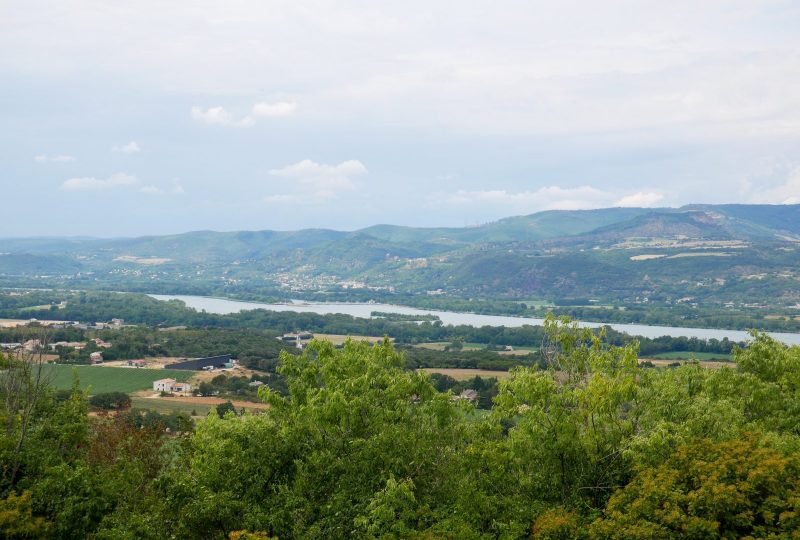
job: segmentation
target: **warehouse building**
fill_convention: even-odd
[[[231,368],[235,365],[230,355],[221,355],[219,356],[209,357],[190,359],[163,366],[167,369],[176,369],[195,370],[214,369]]]

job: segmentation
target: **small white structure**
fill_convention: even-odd
[[[175,393],[187,393],[191,391],[191,386],[187,383],[183,383],[177,382],[172,384],[171,391]]]
[[[91,364],[98,364],[103,363],[103,356],[101,352],[94,352],[90,353],[90,360]]]
[[[471,402],[475,402],[478,398],[478,392],[473,389],[465,389],[458,397],[459,399],[466,400]]]

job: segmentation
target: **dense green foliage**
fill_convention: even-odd
[[[758,334],[748,348],[734,350],[736,369],[706,370],[695,364],[665,370],[638,368],[636,345],[612,346],[593,333],[551,319],[548,324],[543,366],[519,367],[497,386],[492,408],[483,413],[444,389],[460,390],[449,380],[405,369],[406,359],[387,341],[375,346],[351,341],[341,350],[316,340],[300,356],[283,353],[277,371],[287,384],[285,394],[263,385],[258,393],[271,406],[258,415],[216,411],[192,427],[184,416],[168,432],[160,416],[137,412],[89,419],[86,396],[76,383],[67,395],[59,397],[38,381],[31,363],[3,357],[0,448],[0,525],[4,536],[70,538],[578,538],[683,538],[796,537],[800,522],[800,347],[789,348]]]

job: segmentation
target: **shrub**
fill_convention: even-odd
[[[108,392],[106,393],[100,393],[92,396],[89,400],[90,405],[96,408],[107,410],[125,408],[130,407],[131,403],[130,397],[126,394],[122,392]]]

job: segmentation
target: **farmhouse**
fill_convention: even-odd
[[[170,392],[172,388],[172,385],[176,383],[175,379],[167,378],[163,379],[157,380],[153,382],[153,389],[156,391]]]
[[[113,345],[112,344],[103,340],[99,338],[96,338],[93,340],[97,347],[104,348],[109,348]]]
[[[90,355],[90,360],[92,365],[97,364],[103,363],[103,357],[101,352],[92,352]]]
[[[187,383],[182,383],[170,378],[153,381],[153,388],[155,391],[181,393],[187,393],[191,391],[191,385]]]
[[[24,342],[23,345],[24,350],[28,352],[33,352],[39,350],[41,347],[41,341],[37,339],[31,339]]]

